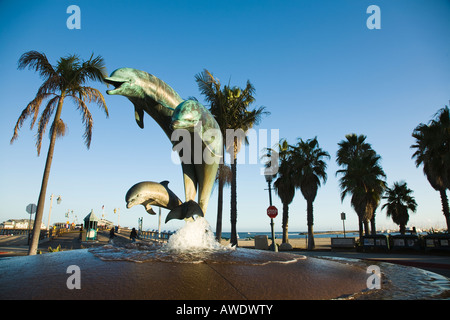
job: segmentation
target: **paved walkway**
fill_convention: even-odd
[[[59,246],[63,251],[100,246],[107,244],[109,240],[109,230],[98,231],[98,241],[81,241],[79,232],[67,232],[52,240],[45,240],[40,242],[38,249],[43,253],[49,252],[49,248],[55,249]],[[29,247],[27,243],[27,235],[20,235],[18,236],[0,236],[0,258],[5,257],[21,255],[27,255]],[[114,240],[117,243],[129,243],[130,241],[129,236],[130,230],[123,229],[120,233],[116,233],[116,236]]]

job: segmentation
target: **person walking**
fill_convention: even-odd
[[[135,228],[132,228],[132,230],[130,234],[131,243],[132,241],[133,243],[136,242],[137,234],[137,233]]]
[[[113,240],[115,236],[115,230],[114,232],[115,227],[113,226],[110,230],[110,236],[109,243],[112,244],[115,242]]]

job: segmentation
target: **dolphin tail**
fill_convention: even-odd
[[[192,200],[188,200],[190,201],[185,202],[171,210],[167,216],[165,222],[166,223],[171,220],[174,219],[178,219],[180,220],[189,218],[195,215],[201,216],[204,217],[204,214],[198,203]]]

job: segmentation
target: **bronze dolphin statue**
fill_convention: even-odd
[[[163,181],[159,183],[149,181],[144,181],[136,184],[131,187],[126,194],[125,199],[128,209],[136,205],[143,205],[148,213],[154,215],[156,214],[151,206],[153,205],[171,210],[166,219],[166,222],[174,218],[179,219],[189,218],[195,215],[203,216],[203,212],[195,201],[189,201],[182,206],[181,207],[182,202],[168,187],[169,181]]]
[[[128,209],[134,206],[139,204],[143,205],[148,213],[153,215],[157,214],[152,209],[151,205],[153,205],[169,209],[172,209],[180,205],[182,202],[168,187],[169,181],[163,181],[160,183],[149,181],[144,181],[136,184],[131,187],[126,194],[125,199]]]
[[[212,114],[199,103],[191,104],[182,104],[186,102],[165,82],[146,72],[130,68],[121,68],[112,72],[110,76],[104,79],[105,83],[112,84],[115,88],[106,92],[110,95],[124,95],[134,104],[136,121],[140,128],[144,128],[144,111],[156,121],[170,139],[177,126],[177,121],[182,119],[173,119],[174,111],[178,108],[180,114],[185,116],[188,106],[197,108],[202,116],[197,119],[203,133],[214,128],[218,131],[219,127]],[[194,202],[198,192],[198,203],[204,215],[206,212],[209,200],[223,150],[223,139],[221,133],[214,143],[202,139],[201,153],[208,155],[213,161],[205,161],[195,163],[191,161],[182,161],[182,165],[185,194],[185,206],[190,206]],[[180,208],[181,210],[168,215],[175,218],[182,219],[184,214],[188,214],[188,208]],[[191,154],[194,155],[194,144],[191,148]],[[209,120],[205,123],[201,122],[205,119]],[[172,124],[175,120],[175,129]],[[170,140],[174,146],[175,141]]]
[[[189,177],[188,181],[198,185],[198,189],[199,199],[198,203],[202,210],[206,211],[220,161],[222,161],[223,143],[223,138],[218,124],[213,116],[203,105],[196,101],[190,100],[186,100],[177,106],[172,116],[172,128],[175,130],[184,130],[190,134],[191,147],[190,160],[181,155],[181,163],[191,163],[194,165],[184,167],[184,175]],[[202,139],[201,157],[198,157],[199,150],[195,150],[195,139]],[[187,195],[190,201],[195,197],[195,193]],[[194,190],[193,186],[187,190]]]

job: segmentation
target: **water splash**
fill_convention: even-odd
[[[217,242],[209,224],[206,219],[202,217],[198,217],[195,221],[188,221],[185,225],[169,238],[169,241],[162,247],[162,251],[174,253],[193,252],[209,252],[220,251],[235,250],[235,248],[228,246],[224,246]]]

